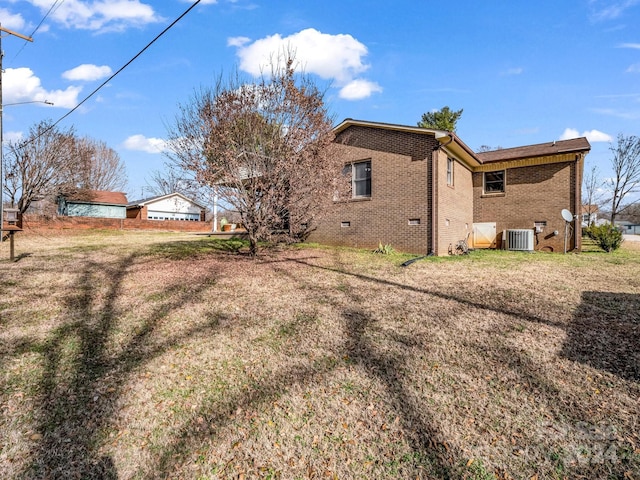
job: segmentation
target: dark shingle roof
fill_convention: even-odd
[[[76,202],[102,204],[115,205],[126,205],[128,202],[125,193],[121,192],[102,191],[92,190],[78,192],[77,194],[68,196],[66,201]]]
[[[584,137],[579,138],[549,142],[540,144],[495,150],[486,152],[476,153],[477,157],[484,163],[536,157],[556,155],[566,153],[574,152],[578,153],[583,152],[587,152],[591,149],[588,140]]]

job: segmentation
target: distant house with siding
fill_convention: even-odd
[[[205,221],[206,207],[191,199],[179,193],[175,192],[170,194],[152,197],[131,202],[126,207],[126,218],[146,220],[156,220]]]
[[[623,234],[632,235],[640,235],[640,224],[635,223],[630,221],[626,221],[616,221],[615,224],[620,230]]]
[[[126,218],[126,208],[128,202],[126,196],[123,192],[118,192],[89,190],[76,193],[72,195],[62,196],[58,197],[58,214],[62,216],[90,217],[103,218],[113,218],[122,219]]]

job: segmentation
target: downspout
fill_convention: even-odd
[[[449,141],[443,144],[440,144],[433,149],[432,156],[432,177],[431,181],[432,185],[432,196],[431,203],[432,207],[431,216],[431,250],[430,255],[437,255],[436,243],[437,239],[437,224],[438,218],[436,205],[438,186],[438,176],[437,174],[438,170],[437,166],[438,162],[438,151],[442,148],[450,144],[454,141],[454,132],[446,132],[446,136],[449,136]]]
[[[581,251],[581,242],[582,230],[581,225],[582,215],[581,192],[582,179],[581,176],[582,169],[581,167],[584,156],[583,154],[577,154],[575,164],[575,185],[574,200],[575,204],[574,223],[574,250]]]

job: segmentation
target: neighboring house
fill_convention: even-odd
[[[582,207],[582,217],[581,226],[585,228],[593,224],[598,225],[598,217],[599,209],[597,205],[584,204]]]
[[[146,220],[170,220],[193,221],[205,221],[206,208],[200,204],[192,200],[181,194],[176,192],[171,194],[163,195],[135,201],[129,203],[126,207],[126,217]]]
[[[347,119],[334,129],[338,153],[344,158],[346,180],[352,184],[349,197],[336,199],[334,207],[318,225],[310,240],[322,243],[369,248],[377,246],[381,242],[402,251],[425,254],[446,255],[451,245],[467,237],[470,245],[476,248],[515,248],[523,240],[525,250],[563,251],[567,231],[567,249],[580,249],[580,234],[581,182],[584,158],[591,148],[588,141],[584,138],[478,153],[473,152],[455,133],[424,128]],[[564,209],[576,214],[571,222],[566,223],[561,214]]]
[[[90,190],[88,191],[83,191],[73,195],[62,196],[58,198],[58,214],[64,216],[96,217],[101,218],[126,218],[126,210],[127,200],[126,195],[122,192],[98,191]]]
[[[618,229],[624,234],[629,235],[640,235],[640,225],[629,221],[616,221],[615,224]]]

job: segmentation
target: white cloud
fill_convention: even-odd
[[[626,10],[638,4],[640,0],[620,0],[616,1],[606,0],[590,0],[589,2],[591,9],[591,17],[594,21],[613,20],[622,16]]]
[[[619,45],[618,44],[618,48],[625,48],[636,49],[640,49],[640,43],[624,43]]]
[[[3,101],[5,104],[10,103],[29,102],[33,101],[40,102],[46,101],[53,102],[57,107],[72,108],[78,104],[78,96],[83,87],[74,86],[70,86],[64,90],[47,90],[41,85],[41,81],[30,68],[23,67],[14,69],[10,68],[6,69],[3,78]]]
[[[21,141],[24,137],[24,136],[23,132],[19,131],[9,131],[3,133],[3,142],[8,142],[15,143]]]
[[[142,151],[148,153],[155,154],[162,153],[166,148],[167,143],[165,140],[157,138],[148,138],[140,134],[129,136],[123,143],[124,148],[135,151]]]
[[[90,64],[83,64],[70,70],[63,72],[62,77],[68,80],[75,81],[93,81],[108,77],[112,74],[112,69],[108,66],[105,65],[101,66]]]
[[[584,131],[581,135],[577,129],[567,128],[560,137],[560,140],[565,140],[582,137],[586,137],[588,141],[592,143],[601,142],[610,142],[614,139],[611,136],[603,132],[594,129],[590,131]]]
[[[594,129],[592,130],[583,132],[582,136],[586,137],[589,141],[593,143],[598,142],[610,142],[614,139],[612,136],[603,132]]]
[[[25,21],[23,17],[19,14],[13,14],[8,10],[4,8],[0,8],[0,17],[2,20],[2,26],[6,28],[17,30],[22,30],[25,26]]]
[[[237,37],[232,37],[228,38],[227,42],[227,46],[240,47],[241,47],[250,42],[250,38],[241,36]]]
[[[610,108],[597,108],[592,110],[593,112],[604,115],[611,116],[628,120],[635,120],[640,118],[640,113],[636,112],[622,111]],[[634,95],[627,95],[621,96],[618,98],[632,98],[638,101],[638,95],[636,94]]]
[[[510,68],[503,72],[503,75],[511,76],[514,75],[519,75],[523,73],[524,71],[525,70],[521,67],[516,67],[514,68]]]
[[[153,7],[137,0],[103,0],[91,2],[79,0],[68,0],[60,3],[56,9],[51,13],[50,18],[68,28],[103,32],[108,31],[120,31],[132,26],[140,26],[161,21],[163,20],[154,12]],[[43,14],[50,10],[51,0],[29,0],[32,4],[40,8]]]
[[[252,42],[244,37],[228,38],[228,45],[236,47],[240,63],[240,69],[254,76],[258,76],[269,71],[272,59],[279,54],[290,51],[294,53],[295,59],[306,73],[317,75],[323,79],[331,80],[344,90],[340,97],[353,99],[364,98],[374,92],[379,92],[383,90],[375,83],[358,77],[370,68],[364,61],[368,53],[367,47],[349,34],[329,35],[310,28],[286,37],[276,34]]]
[[[636,63],[629,66],[626,71],[628,73],[640,73],[640,63]]]
[[[340,98],[348,100],[359,100],[370,96],[376,92],[382,92],[382,88],[376,83],[365,80],[361,80],[357,79],[350,82],[341,89],[339,93]]]

